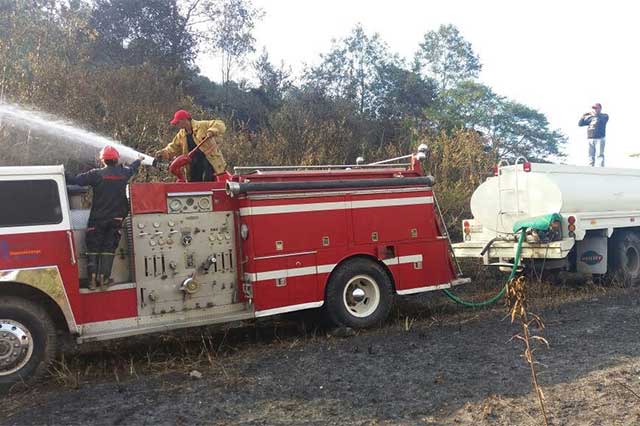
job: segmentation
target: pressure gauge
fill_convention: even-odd
[[[198,200],[198,207],[202,210],[209,210],[211,206],[211,202],[209,197],[203,197]]]
[[[171,211],[180,211],[182,208],[182,201],[178,199],[174,199],[170,201],[169,206],[169,207]]]

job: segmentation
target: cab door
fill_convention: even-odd
[[[0,210],[0,271],[28,269],[33,278],[32,282],[28,283],[50,295],[66,307],[69,303],[77,318],[79,311],[77,254],[71,229],[65,182],[61,167],[56,169],[56,174],[34,174],[31,168],[17,169],[18,173],[7,175],[0,175],[0,192],[3,198],[3,204]],[[38,274],[43,269],[52,270],[55,277],[44,279]],[[61,282],[64,288],[59,288]]]

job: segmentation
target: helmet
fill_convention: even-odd
[[[117,161],[119,158],[119,154],[117,150],[114,147],[110,146],[105,146],[100,152],[100,159],[104,161],[111,160]]]

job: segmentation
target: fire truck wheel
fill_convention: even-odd
[[[636,285],[640,284],[640,236],[635,232],[625,232],[614,237],[612,241],[612,252],[610,257],[611,265],[611,270],[615,277],[622,280],[625,284]]]
[[[55,358],[57,337],[55,328],[52,321],[46,311],[41,307],[22,298],[8,297],[0,297],[0,391],[5,391],[15,383],[33,380],[45,373],[49,364]]]
[[[393,290],[390,278],[380,265],[366,259],[358,259],[347,262],[338,268],[333,274],[328,284],[326,295],[326,309],[330,318],[334,324],[356,328],[364,328],[376,325],[384,321],[390,312],[393,300]]]

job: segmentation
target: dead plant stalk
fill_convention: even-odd
[[[541,387],[538,382],[534,356],[531,341],[536,340],[542,342],[548,347],[548,341],[540,336],[530,334],[530,327],[533,325],[540,330],[544,330],[544,324],[539,316],[527,311],[526,286],[526,282],[525,277],[521,276],[509,282],[507,294],[507,302],[510,310],[511,322],[519,321],[523,332],[512,337],[522,341],[525,347],[524,357],[530,368],[532,384],[536,393],[540,406],[544,424],[548,426],[548,418],[546,410],[544,394]]]

